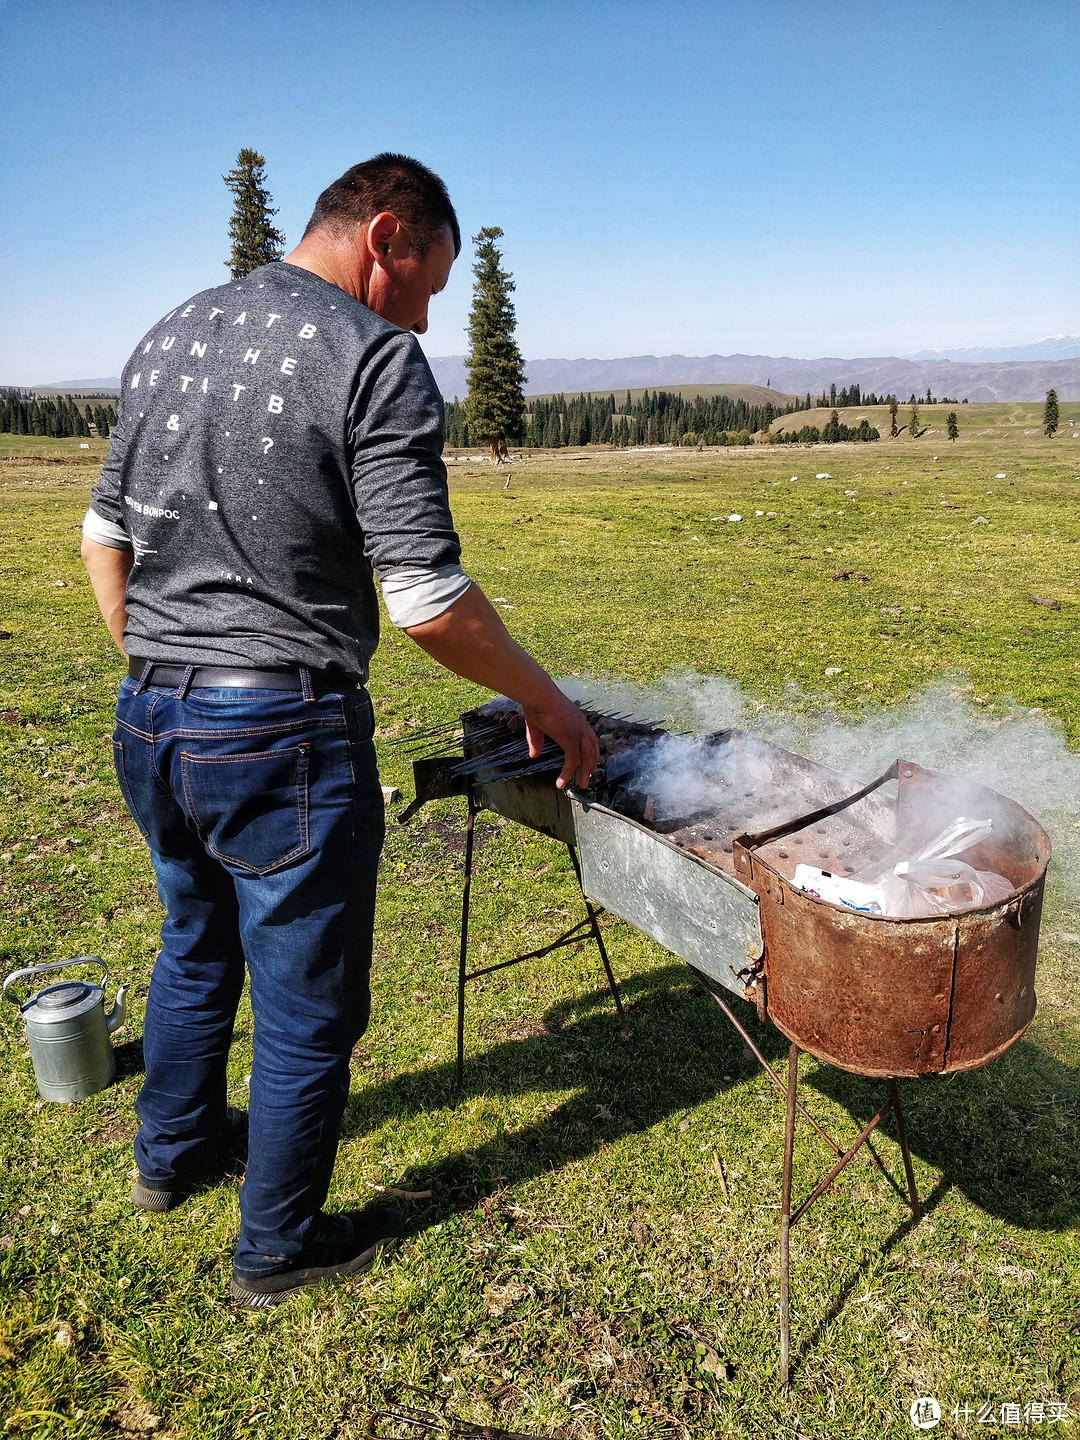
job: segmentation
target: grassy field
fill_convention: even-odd
[[[908,1436],[911,1400],[935,1395],[945,1412],[939,1435],[1016,1434],[1002,1404],[1068,1405],[1069,1418],[1049,1433],[1075,1435],[1080,1404],[1078,1110],[1080,909],[1065,867],[1048,889],[1033,1027],[1007,1055],[978,1073],[901,1084],[925,1218],[913,1227],[896,1192],[861,1158],[793,1234],[793,1391],[776,1382],[781,1102],[680,962],[614,921],[607,936],[634,1035],[622,1043],[596,957],[582,946],[470,987],[464,1097],[453,1095],[453,1017],[463,805],[447,801],[388,831],[378,917],[374,1020],[359,1049],[332,1201],[354,1206],[389,1188],[408,1193],[409,1237],[397,1259],[354,1283],[310,1293],[273,1313],[236,1316],[222,1304],[238,1213],[235,1182],[204,1190],[169,1217],[148,1217],[128,1205],[141,1016],[161,918],[148,861],[111,777],[110,709],[121,665],[98,622],[78,558],[78,528],[93,470],[45,462],[69,452],[6,438],[1,698],[3,966],[100,953],[131,991],[129,1024],[118,1037],[119,1083],[72,1108],[39,1102],[14,1008],[0,1020],[0,1433],[38,1437],[160,1436],[343,1440],[370,1434],[370,1410],[418,1385],[444,1396],[453,1414],[503,1430],[567,1437]],[[1041,725],[1060,749],[1062,857],[1075,868],[1080,702],[1078,446],[991,420],[958,440],[736,450],[534,453],[507,474],[468,458],[449,467],[466,562],[521,639],[556,673],[616,676],[685,696],[698,676],[729,676],[751,717],[881,727],[937,682],[931,705],[1025,738]],[[581,914],[567,854],[540,836],[489,817],[480,823],[472,953],[479,964],[539,945]],[[373,673],[384,781],[412,791],[404,755],[385,743],[414,725],[451,717],[479,697],[388,628]],[[882,1087],[802,1058],[803,1098],[827,1129],[851,1139],[880,1105]],[[807,1126],[796,1141],[795,1194],[806,1194],[827,1158]],[[244,1008],[231,1059],[232,1100],[244,1104],[252,1021]],[[742,1006],[742,1020],[774,1062],[787,1045]],[[893,1130],[874,1142],[887,1169],[901,1173]],[[990,1401],[996,1424],[975,1419]]]
[[[52,465],[81,465],[92,464],[98,469],[108,449],[108,441],[94,438],[80,440],[77,436],[58,439],[45,437],[2,434],[0,438],[0,459],[9,468],[21,467],[31,462]]]
[[[947,416],[955,411],[962,440],[986,439],[998,434],[1011,437],[1019,430],[1029,437],[1042,435],[1043,402],[1027,402],[959,404],[953,403],[926,405],[920,402],[918,408],[920,431],[927,430],[914,442],[925,447],[930,443],[937,450],[942,443],[949,446],[946,433]],[[890,407],[885,405],[837,408],[841,422],[854,427],[865,416],[883,437],[890,434]],[[804,425],[822,427],[831,416],[831,408],[827,406],[779,417],[770,427],[773,431],[799,429]],[[1059,446],[1075,443],[1080,435],[1080,402],[1063,402],[1059,407],[1063,428],[1053,442]],[[910,417],[910,403],[900,403],[897,416],[897,425],[906,427]],[[1080,456],[1073,455],[1074,463]]]

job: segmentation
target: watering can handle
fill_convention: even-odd
[[[3,981],[2,992],[4,997],[21,1008],[21,1002],[7,992],[14,982],[44,973],[67,968],[74,965],[91,964],[99,966],[103,972],[102,985],[103,991],[108,979],[108,970],[106,964],[100,957],[85,956],[72,959],[25,968],[12,973]]]

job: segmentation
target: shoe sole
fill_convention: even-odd
[[[187,1190],[148,1187],[140,1181],[133,1186],[130,1197],[131,1203],[142,1210],[157,1213],[163,1213],[173,1209],[182,1203],[191,1193]]]
[[[142,1210],[155,1213],[165,1213],[177,1207],[190,1197],[199,1184],[210,1184],[232,1177],[245,1168],[247,1145],[247,1118],[245,1113],[228,1106],[228,1117],[221,1145],[222,1151],[217,1162],[202,1180],[193,1185],[170,1187],[154,1187],[146,1185],[140,1180],[133,1186],[130,1197],[131,1203]]]
[[[312,1267],[268,1277],[264,1285],[275,1288],[257,1289],[233,1277],[230,1282],[228,1295],[231,1302],[241,1308],[257,1310],[269,1308],[311,1287],[348,1278],[369,1269],[377,1258],[394,1250],[400,1242],[401,1236],[383,1236],[366,1250],[349,1261],[336,1266]]]

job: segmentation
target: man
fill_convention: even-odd
[[[533,754],[548,733],[567,754],[558,785],[587,781],[599,757],[593,733],[543,670],[512,640],[493,608],[461,569],[441,458],[442,402],[416,339],[461,247],[458,223],[442,181],[414,160],[386,153],[351,169],[321,195],[300,245],[285,259],[179,305],[143,338],[124,371],[118,425],[84,525],[83,556],[104,621],[130,664],[119,691],[113,752],[122,793],[150,849],[166,919],[147,1001],[134,1204],[167,1211],[210,1173],[227,1130],[226,1061],[246,965],[255,1022],[247,1163],[230,1295],[238,1304],[260,1309],[305,1286],[362,1270],[403,1227],[395,1210],[323,1214],[349,1082],[349,1053],[367,1025],[375,875],[384,830],[370,702],[363,687],[379,634],[374,569],[392,621],[449,670],[514,697],[524,706]]]

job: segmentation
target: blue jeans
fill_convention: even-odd
[[[349,1053],[367,1026],[376,873],[384,832],[383,804],[374,752],[372,707],[364,689],[305,700],[300,692],[236,689],[193,689],[187,694],[126,679],[120,685],[113,742],[117,775],[126,804],[148,844],[166,917],[147,1001],[143,1043],[147,1075],[135,1108],[141,1123],[134,1150],[138,1168],[149,1184],[182,1183],[206,1168],[225,1121],[227,1058],[247,966],[254,1023],[254,1050],[249,1097],[249,1158],[240,1196],[241,1230],[233,1265],[243,1275],[265,1273],[297,1257],[328,1191],[349,1084]]]

